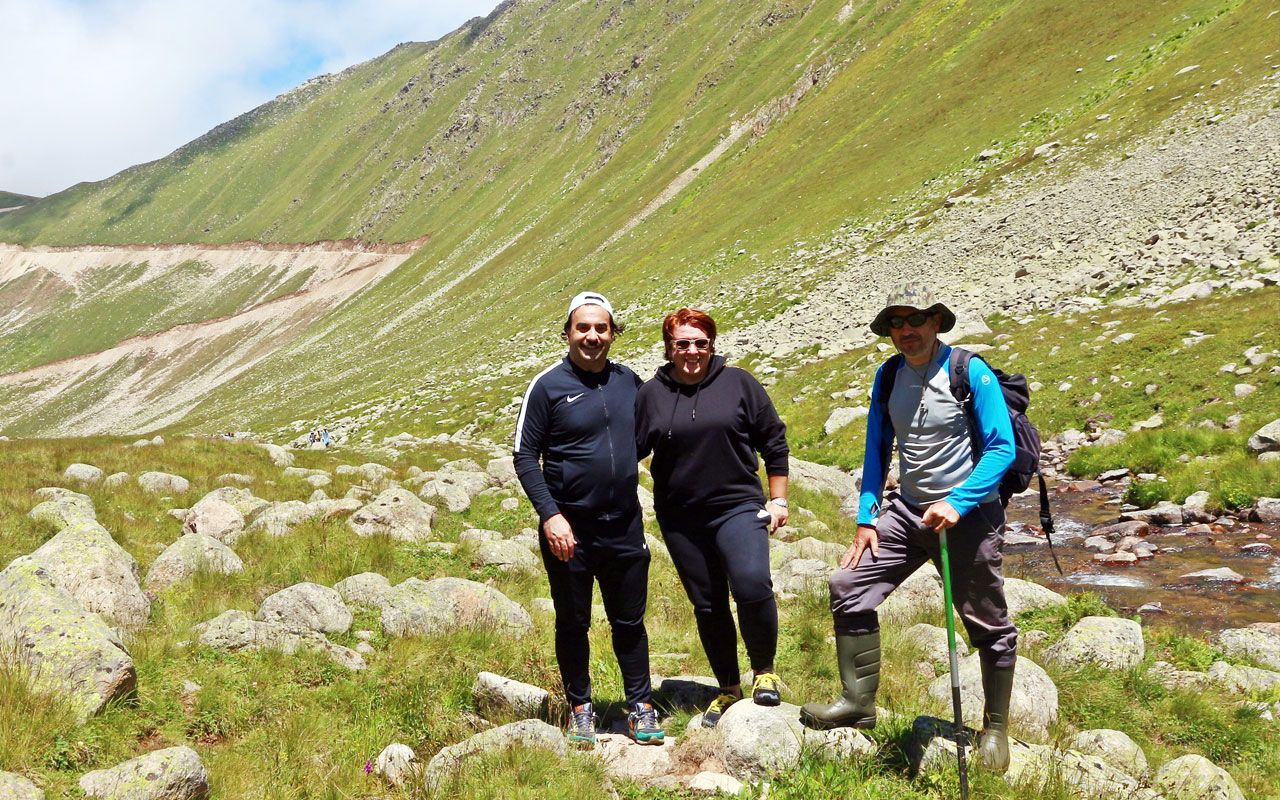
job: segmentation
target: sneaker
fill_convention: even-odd
[[[724,712],[732,705],[741,699],[727,693],[722,693],[713,700],[703,715],[701,726],[708,728],[715,728]]]
[[[757,705],[768,706],[778,706],[781,701],[778,685],[780,679],[776,673],[768,672],[762,672],[754,676],[752,692],[753,700]]]
[[[627,722],[628,732],[632,739],[639,744],[662,744],[665,736],[664,730],[659,726],[655,709],[650,703],[636,703],[633,710],[627,715]]]
[[[591,703],[582,704],[580,709],[570,711],[569,722],[567,729],[567,738],[570,744],[590,746],[594,746],[596,742],[596,727],[598,720]]]

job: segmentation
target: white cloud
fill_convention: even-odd
[[[43,196],[84,180],[101,180],[130,165],[160,158],[206,131],[317,74],[336,71],[384,53],[399,42],[437,39],[470,18],[490,12],[498,0],[385,0],[363,3],[344,0],[220,0],[214,3],[173,0],[0,0],[0,189]]]

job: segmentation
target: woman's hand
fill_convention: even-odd
[[[765,506],[766,511],[770,514],[770,518],[769,532],[772,533],[786,525],[789,518],[789,511],[787,507],[781,506],[770,501]]]

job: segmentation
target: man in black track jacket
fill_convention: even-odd
[[[640,380],[629,368],[606,360],[615,335],[621,331],[607,300],[597,293],[583,292],[572,300],[563,332],[568,344],[568,356],[535,377],[526,391],[517,423],[514,454],[516,472],[541,521],[540,543],[556,615],[556,654],[571,711],[567,737],[574,743],[594,744],[596,722],[592,708],[588,640],[594,583],[598,580],[629,707],[628,729],[638,743],[661,743],[664,737],[652,705],[647,635],[644,623],[650,558],[637,495],[638,473],[635,443],[634,404]]]

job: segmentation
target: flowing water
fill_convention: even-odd
[[[1032,580],[1060,592],[1088,590],[1097,593],[1121,613],[1131,614],[1147,603],[1159,603],[1164,612],[1142,612],[1145,625],[1168,625],[1187,633],[1205,633],[1265,621],[1280,621],[1280,526],[1245,522],[1204,535],[1186,535],[1186,527],[1153,527],[1146,539],[1161,548],[1153,558],[1130,564],[1095,563],[1092,552],[1083,547],[1083,539],[1094,526],[1118,521],[1119,503],[1115,495],[1105,490],[1062,492],[1051,490],[1051,506],[1055,522],[1054,547],[1065,575],[1058,575],[1038,524],[1038,497],[1031,494],[1013,499],[1008,510],[1010,522],[1004,554],[1005,575]],[[1227,566],[1245,578],[1244,583],[1212,582],[1181,578],[1187,573]],[[1264,540],[1276,549],[1265,555],[1246,555],[1241,548]]]

